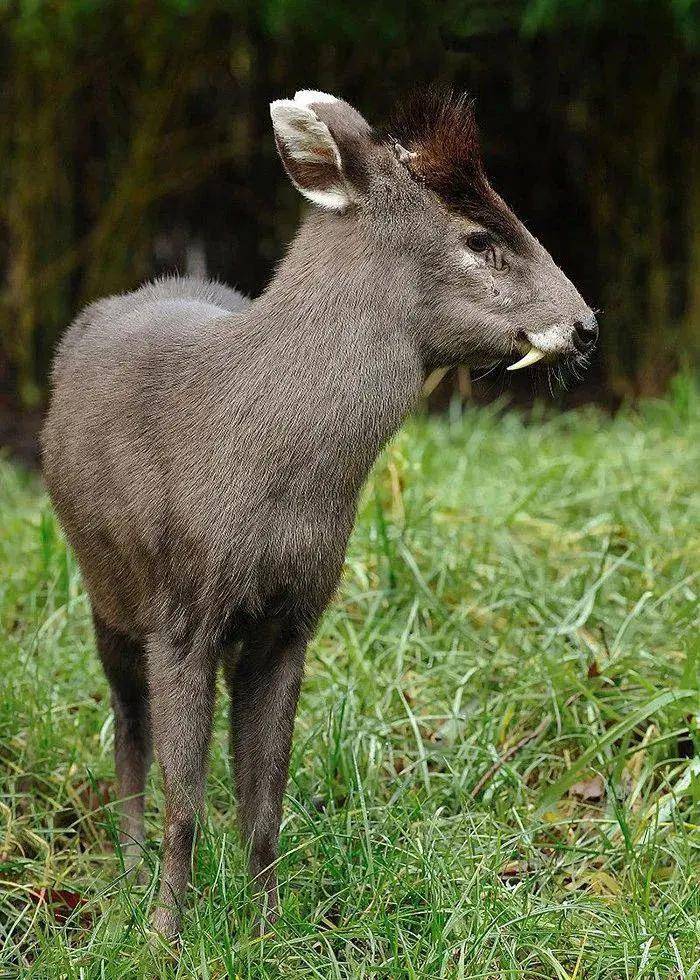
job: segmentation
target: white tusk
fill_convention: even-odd
[[[531,365],[541,360],[545,356],[545,352],[533,346],[531,346],[530,350],[517,362],[507,367],[507,371],[514,371]]]

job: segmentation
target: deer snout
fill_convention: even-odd
[[[595,313],[591,313],[583,319],[579,319],[574,322],[572,340],[574,346],[579,353],[583,353],[591,349],[597,341],[599,332],[598,322]]]
[[[590,352],[597,341],[599,331],[596,315],[589,310],[571,321],[561,320],[543,329],[531,331],[527,330],[520,331],[517,338],[519,351],[522,356],[518,361],[508,367],[509,371],[519,370],[541,361],[551,363],[562,358],[566,359]]]

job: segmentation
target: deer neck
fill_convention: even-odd
[[[268,288],[254,304],[256,320],[264,326],[280,360],[286,365],[289,383],[305,394],[334,428],[340,446],[365,447],[372,460],[383,444],[395,432],[420,395],[425,374],[414,342],[411,318],[411,284],[402,281],[399,265],[377,250],[359,233],[355,218],[312,214],[305,222]]]

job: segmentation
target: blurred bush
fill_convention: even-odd
[[[4,408],[26,409],[42,405],[53,347],[81,304],[171,268],[206,270],[253,293],[262,288],[296,223],[301,203],[283,177],[269,129],[268,101],[304,86],[340,93],[377,123],[406,88],[434,81],[470,89],[477,97],[487,160],[495,184],[548,246],[592,304],[604,309],[602,356],[589,381],[593,394],[608,400],[660,390],[680,363],[694,357],[700,323],[700,115],[698,59],[700,6],[692,0],[460,0],[343,4],[335,0],[21,0],[0,6],[0,371]]]

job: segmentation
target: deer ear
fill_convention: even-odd
[[[351,204],[350,188],[343,171],[340,151],[327,125],[321,120],[307,102],[321,102],[338,101],[324,93],[306,91],[297,93],[295,100],[281,99],[271,103],[270,108],[276,145],[285,168],[293,183],[301,193],[314,203],[329,210],[343,211]]]

